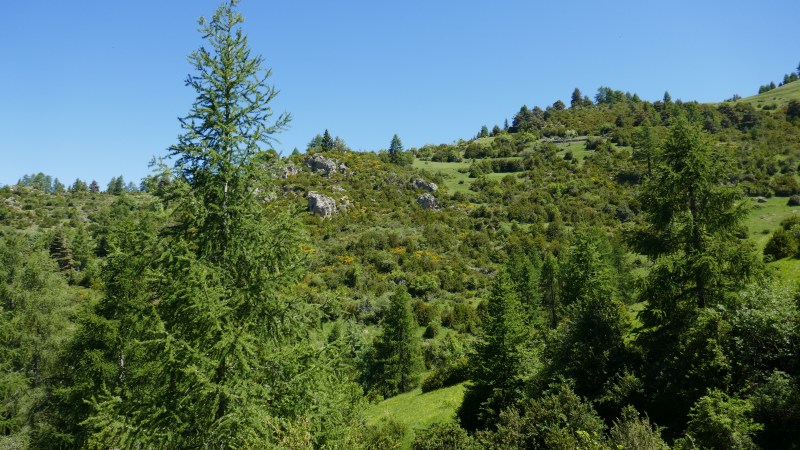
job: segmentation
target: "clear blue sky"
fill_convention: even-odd
[[[273,72],[272,82],[281,92],[273,106],[294,116],[291,129],[279,136],[278,150],[287,155],[295,146],[302,150],[313,136],[327,128],[357,150],[385,149],[396,132],[407,148],[474,136],[483,125],[501,124],[524,104],[546,106],[561,98],[567,103],[575,86],[592,97],[600,85],[637,93],[644,99],[657,100],[668,90],[674,99],[710,102],[754,94],[760,85],[779,80],[800,63],[797,29],[800,7],[798,0],[732,1],[468,1],[288,1],[244,0],[240,7],[253,51],[262,55]],[[67,1],[3,0],[0,4],[0,185],[14,183],[24,174],[43,171],[69,184],[77,177],[105,184],[117,174],[137,182],[149,172],[148,161],[154,156],[163,156],[180,132],[177,117],[187,114],[194,95],[182,82],[191,70],[185,56],[202,44],[195,19],[212,14],[220,2],[208,0]]]

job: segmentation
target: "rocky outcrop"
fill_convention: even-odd
[[[343,163],[339,163],[335,160],[331,158],[327,158],[321,155],[317,154],[307,158],[304,162],[305,165],[314,172],[319,172],[325,176],[329,176],[334,173],[340,172],[345,173],[347,172],[347,168]]]
[[[418,189],[422,189],[429,192],[436,192],[438,188],[437,184],[432,182],[427,182],[424,180],[417,178],[411,181],[414,188]]]
[[[291,176],[296,176],[299,172],[299,168],[295,166],[291,165],[283,167],[281,175],[283,179],[287,179]]]
[[[334,199],[330,197],[312,191],[308,193],[308,208],[310,212],[323,218],[330,218],[339,213]]]
[[[438,201],[436,197],[435,197],[429,193],[425,193],[417,199],[418,204],[426,209],[435,210],[439,209]]]

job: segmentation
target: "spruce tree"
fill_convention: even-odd
[[[390,162],[397,164],[401,164],[403,161],[402,153],[403,151],[403,145],[398,135],[394,134],[393,138],[392,138],[388,152]]]

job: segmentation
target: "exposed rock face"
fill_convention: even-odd
[[[763,197],[760,196],[755,198],[755,201],[759,203],[766,203],[767,201],[767,199]]]
[[[433,192],[437,191],[438,187],[435,183],[431,182],[427,182],[421,179],[417,178],[412,181],[412,185],[416,188],[425,190],[429,192]]]
[[[299,173],[299,169],[295,166],[290,165],[283,168],[281,177],[285,179],[291,176],[295,176]]]
[[[425,193],[417,199],[419,205],[426,209],[439,210],[438,199],[429,193]]]
[[[308,208],[310,212],[323,218],[330,218],[337,214],[338,210],[335,202],[333,198],[312,191],[308,193]]]
[[[318,154],[307,158],[304,163],[308,167],[314,172],[320,172],[325,176],[329,176],[333,173],[340,172],[344,173],[347,171],[347,167],[343,163],[339,163],[335,160],[331,158],[327,158]]]

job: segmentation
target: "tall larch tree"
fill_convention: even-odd
[[[180,120],[184,133],[169,151],[175,160],[173,184],[164,201],[172,216],[160,234],[161,247],[142,272],[148,307],[142,321],[151,325],[136,342],[147,360],[127,361],[131,367],[125,395],[107,394],[94,405],[95,412],[86,422],[94,431],[89,444],[101,447],[148,448],[271,448],[285,432],[308,436],[317,446],[341,424],[330,425],[345,416],[351,402],[332,405],[329,401],[338,381],[335,373],[326,373],[328,346],[312,347],[307,321],[314,315],[303,302],[292,298],[291,291],[303,272],[302,255],[298,247],[304,236],[297,219],[257,199],[256,192],[271,189],[261,166],[261,153],[271,148],[274,134],[285,128],[291,118],[285,114],[276,117],[270,105],[278,91],[267,83],[271,71],[263,68],[263,58],[251,54],[247,38],[238,25],[244,21],[233,1],[222,4],[209,21],[200,20],[200,31],[209,44],[189,55],[196,72],[185,81],[197,94],[189,114]]]
[[[702,328],[714,323],[699,321],[705,311],[724,305],[726,294],[737,291],[760,274],[759,264],[749,244],[738,236],[748,210],[747,203],[740,191],[728,183],[724,154],[715,151],[713,144],[700,128],[679,117],[669,130],[651,177],[644,183],[639,199],[645,219],[645,225],[632,235],[634,248],[639,252],[650,257],[653,263],[640,291],[640,299],[647,302],[647,307],[639,316],[643,326],[636,339],[644,354],[643,376],[646,390],[652,394],[650,409],[657,423],[675,427],[681,426],[675,418],[684,417],[690,407],[707,388],[715,387],[725,379],[714,365],[713,341],[709,339],[693,344],[694,336],[715,331]]]
[[[385,396],[391,396],[406,392],[418,386],[420,381],[420,375],[424,368],[420,338],[418,334],[418,326],[413,314],[411,304],[411,297],[404,287],[399,287],[390,298],[390,303],[384,321],[382,334],[376,343],[376,352],[380,381]]]
[[[517,292],[515,284],[508,272],[504,270],[497,274],[488,300],[487,317],[477,344],[472,370],[471,384],[467,388],[463,402],[458,411],[461,426],[469,430],[489,427],[496,422],[500,411],[512,405],[521,392],[522,386],[522,377],[526,366],[524,347],[528,339],[529,333],[525,323],[525,314]]]

